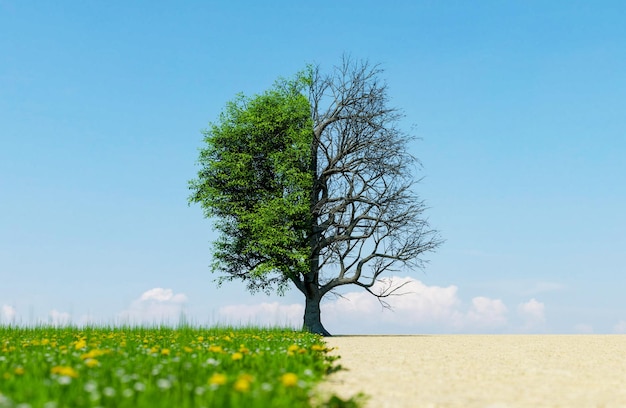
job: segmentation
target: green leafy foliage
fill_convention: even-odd
[[[204,133],[205,146],[200,153],[198,178],[189,182],[192,192],[191,201],[201,203],[206,216],[215,219],[215,228],[221,232],[220,238],[214,243],[213,260],[213,271],[224,273],[220,280],[245,279],[251,291],[277,289],[280,293],[285,289],[291,275],[306,273],[309,254],[307,235],[310,228],[310,197],[313,179],[310,169],[313,129],[309,100],[300,92],[311,79],[302,74],[290,81],[278,81],[273,88],[263,94],[252,97],[241,95],[227,105],[218,122],[212,124]]]

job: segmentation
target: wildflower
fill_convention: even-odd
[[[103,355],[109,354],[112,352],[109,350],[105,350],[93,349],[88,352],[81,355],[80,358],[84,360],[91,359],[102,356]]]
[[[99,361],[95,359],[90,359],[92,358],[85,360],[85,365],[90,368],[92,368],[99,365]]]
[[[204,341],[204,337],[203,336],[199,336],[198,335],[197,340],[200,342]]]
[[[57,374],[61,376],[64,376],[73,378],[77,378],[78,376],[78,372],[71,367],[69,366],[56,366],[51,369],[51,374]]]
[[[283,374],[281,377],[281,383],[286,387],[292,387],[298,384],[298,378],[296,374],[288,372],[288,373]]]
[[[189,353],[193,352],[193,349],[187,346],[184,346],[183,349],[185,352]]]
[[[314,351],[320,351],[324,352],[329,350],[325,347],[326,346],[315,344],[311,346],[311,349]]]
[[[92,393],[97,391],[97,387],[98,388],[96,383],[92,381],[88,381],[90,382],[85,383],[84,388],[85,391],[89,393]]]
[[[233,361],[241,360],[243,358],[243,354],[239,352],[234,352],[231,357]]]
[[[70,384],[72,380],[69,376],[63,376],[65,375],[58,377],[57,382],[62,385],[66,385]]]
[[[209,378],[208,383],[211,385],[223,385],[227,382],[227,378],[225,374],[215,373]]]
[[[245,392],[249,391],[250,387],[250,383],[251,381],[249,376],[241,375],[235,382],[233,386],[234,389],[239,392]]]
[[[145,384],[144,384],[140,382],[136,382],[133,387],[135,390],[136,391],[140,392],[144,391],[146,387]]]
[[[164,355],[170,355],[170,349],[165,348],[161,350],[161,354]]]
[[[105,387],[103,390],[103,394],[107,397],[111,397],[115,396],[116,392],[114,388],[110,387]]]
[[[82,349],[87,347],[87,343],[86,343],[85,339],[80,339],[74,343],[74,346],[76,350]]]
[[[222,353],[223,351],[222,347],[220,346],[211,345],[210,347],[209,345],[208,351],[211,352]]]
[[[162,378],[158,380],[157,381],[157,385],[160,389],[165,390],[170,388],[171,386],[171,382],[167,379]]]
[[[15,375],[19,375],[20,376],[24,374],[25,373],[25,369],[22,367],[16,367],[14,371]]]
[[[212,358],[209,358],[206,362],[206,364],[214,366],[216,366],[220,364],[220,361],[217,360]]]
[[[288,347],[288,352],[294,352],[299,350],[299,346],[294,344]]]

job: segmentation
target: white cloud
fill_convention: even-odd
[[[508,309],[500,299],[492,299],[480,296],[472,299],[472,305],[467,314],[469,321],[473,323],[472,326],[477,326],[478,328],[487,327],[494,327],[501,326],[507,323],[507,319],[506,314]]]
[[[621,320],[613,326],[613,330],[615,333],[624,334],[626,333],[626,321],[622,320]]]
[[[304,311],[304,306],[300,304],[292,304],[286,305],[276,302],[268,303],[264,303],[253,305],[246,305],[244,304],[221,307],[218,311],[220,323],[227,324],[250,324],[260,326],[278,326],[301,327]]]
[[[542,325],[545,321],[545,307],[544,303],[537,301],[534,297],[527,302],[519,304],[517,310],[519,315],[525,324],[525,328],[528,329]]]
[[[153,300],[159,302],[184,303],[188,300],[185,294],[174,294],[172,290],[173,289],[154,288],[143,293],[139,299],[139,301],[151,301]]]
[[[405,284],[400,291],[403,295],[384,298],[392,306],[392,310],[385,310],[374,296],[362,290],[358,290],[342,293],[338,298],[324,300],[321,305],[322,319],[327,329],[336,332],[347,333],[396,333],[435,332],[460,332],[499,331],[511,329],[507,317],[508,309],[502,300],[482,296],[474,297],[469,304],[464,303],[459,296],[457,286],[451,285],[446,287],[426,285],[418,280],[408,277],[393,277],[394,286]],[[226,306],[219,309],[220,320],[232,324],[282,325],[300,327],[304,310],[303,304],[282,304],[276,302],[255,304]],[[374,286],[373,291],[377,293],[389,284],[389,280]]]
[[[64,326],[68,325],[71,321],[71,317],[69,313],[65,312],[60,312],[55,309],[54,309],[49,312],[49,323],[55,326]]]
[[[458,288],[453,285],[446,287],[428,286],[419,281],[409,277],[403,278],[394,277],[393,286],[404,285],[398,293],[405,293],[402,295],[389,297],[384,300],[391,305],[392,311],[383,311],[380,302],[370,294],[364,291],[349,292],[336,299],[322,304],[322,313],[331,319],[345,321],[353,319],[366,319],[373,315],[382,322],[394,324],[413,325],[436,322],[456,326],[462,323],[462,314],[459,310],[461,302],[457,295]],[[384,283],[377,283],[373,288],[374,293],[378,293],[391,282],[388,280]]]
[[[151,324],[170,323],[177,322],[179,318],[183,315],[184,306],[187,301],[187,296],[182,293],[174,294],[173,289],[153,288],[143,293],[139,298],[132,302],[129,308],[118,315],[118,319],[120,323],[140,324]]]
[[[4,322],[9,323],[13,322],[15,320],[16,316],[16,309],[13,307],[9,305],[3,305],[1,309],[0,317]]]

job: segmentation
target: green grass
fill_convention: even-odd
[[[32,328],[0,326],[0,408],[125,407],[310,407],[315,385],[332,369],[332,360],[320,336],[285,329],[227,328],[154,328],[138,327],[104,328],[40,327]],[[344,406],[334,400],[325,402],[324,406]]]

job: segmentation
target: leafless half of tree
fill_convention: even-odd
[[[407,151],[408,144],[416,139],[399,129],[399,122],[403,115],[399,110],[388,106],[387,86],[380,78],[382,71],[379,66],[344,58],[342,64],[327,75],[323,75],[318,68],[313,68],[309,96],[314,127],[314,136],[311,148],[311,173],[315,176],[311,197],[311,226],[309,237],[311,251],[309,272],[303,276],[292,276],[292,281],[306,297],[304,325],[309,331],[329,335],[321,323],[320,302],[323,296],[343,285],[358,285],[378,298],[383,306],[389,306],[383,299],[398,292],[398,285],[378,285],[384,289],[376,291],[374,287],[383,274],[396,272],[406,268],[420,268],[424,266],[423,254],[436,249],[442,242],[437,231],[433,230],[424,216],[425,204],[415,192],[415,184],[420,180],[414,176],[420,167],[419,161]]]

